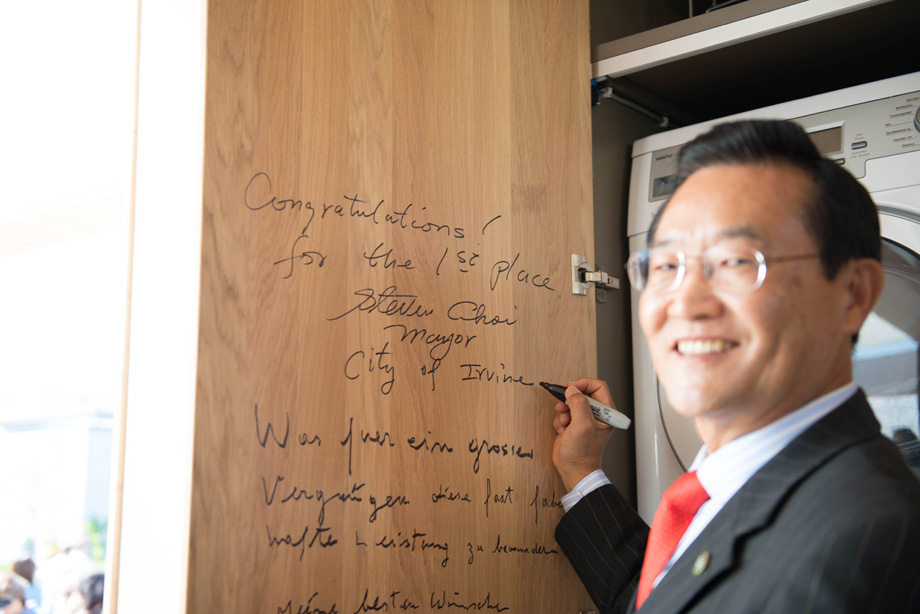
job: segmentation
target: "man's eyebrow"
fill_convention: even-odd
[[[724,239],[745,238],[755,240],[762,240],[764,239],[763,235],[759,232],[750,224],[745,224],[734,227],[731,227],[717,234],[717,238]]]

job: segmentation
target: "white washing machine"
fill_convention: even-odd
[[[914,73],[740,114],[647,137],[634,143],[627,230],[630,252],[646,248],[646,234],[651,219],[673,191],[677,152],[681,146],[717,123],[741,118],[771,118],[792,120],[805,127],[822,153],[843,165],[867,187],[878,207],[883,238],[883,263],[886,273],[886,287],[875,311],[864,326],[854,353],[854,379],[865,389],[885,434],[899,442],[908,462],[919,463],[920,408],[918,404],[918,380],[920,337],[920,73]],[[690,464],[702,444],[691,421],[673,412],[658,384],[648,348],[637,319],[638,292],[632,291],[632,306],[638,506],[639,514],[650,523],[662,493]]]

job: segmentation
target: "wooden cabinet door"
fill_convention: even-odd
[[[201,287],[187,611],[264,613],[488,610],[512,612],[576,612],[594,608],[553,538],[563,488],[551,463],[553,399],[536,384],[543,380],[561,383],[596,370],[594,301],[571,293],[571,253],[593,256],[588,0],[211,0],[208,13]]]

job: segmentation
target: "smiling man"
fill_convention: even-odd
[[[693,419],[704,445],[691,467],[666,493],[650,529],[602,475],[599,462],[611,428],[593,419],[584,394],[611,405],[610,393],[603,381],[580,379],[569,386],[566,403],[556,405],[554,462],[569,492],[562,500],[566,510],[555,536],[598,606],[604,612],[920,612],[920,485],[892,443],[883,436],[862,391],[852,381],[851,346],[880,294],[884,280],[877,213],[869,195],[848,172],[820,156],[802,129],[789,122],[748,121],[720,125],[684,147],[679,156],[678,188],[651,224],[649,249],[630,256],[627,268],[632,285],[640,291],[639,319],[662,384],[675,411]]]

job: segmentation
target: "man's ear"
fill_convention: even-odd
[[[861,258],[850,261],[841,272],[846,275],[848,291],[844,324],[844,332],[851,334],[856,334],[877,303],[883,289],[885,275],[880,262],[871,258]]]

